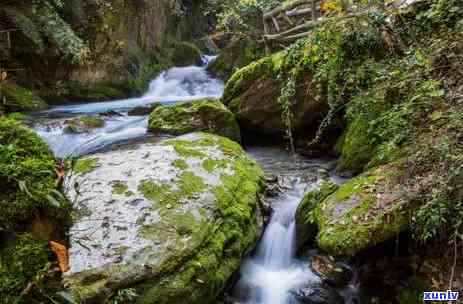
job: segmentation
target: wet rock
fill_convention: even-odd
[[[344,300],[340,294],[334,289],[330,287],[326,286],[322,284],[310,284],[299,290],[293,291],[291,293],[295,298],[299,304],[344,304]]]
[[[156,133],[165,133],[179,135],[197,131],[204,131],[227,137],[239,143],[241,139],[239,127],[233,114],[218,100],[210,98],[206,98],[192,101],[157,107],[151,114],[149,118],[149,131]]]
[[[239,267],[241,260],[255,244],[261,229],[258,216],[256,199],[261,189],[263,174],[258,165],[248,157],[238,144],[225,138],[205,133],[193,133],[154,144],[145,144],[118,151],[111,151],[90,156],[92,166],[74,173],[66,182],[66,195],[81,208],[86,208],[87,212],[78,218],[71,229],[70,270],[64,277],[70,293],[81,303],[98,302],[122,288],[136,287],[139,295],[137,299],[151,303],[209,303],[213,300],[231,274]],[[101,204],[111,199],[115,201],[110,204]],[[85,158],[77,162],[85,162]]]
[[[342,287],[347,285],[353,273],[345,266],[335,262],[331,257],[320,255],[315,255],[310,258],[310,264],[311,268],[316,274],[320,276],[323,282],[333,287]]]
[[[129,116],[146,116],[150,114],[153,110],[160,106],[162,106],[162,103],[154,103],[154,104],[147,106],[138,106],[134,108],[129,110],[128,113]]]
[[[99,116],[84,115],[82,116],[78,116],[64,121],[65,128],[63,130],[64,133],[71,134],[76,134],[89,132],[90,130],[103,127],[105,125],[105,121]]]
[[[110,117],[117,116],[124,116],[124,115],[116,111],[112,110],[107,110],[107,111],[100,113],[100,116]]]
[[[266,183],[265,196],[270,197],[275,197],[281,195],[282,191],[282,189],[280,183],[280,182],[277,176],[271,176],[266,178]]]

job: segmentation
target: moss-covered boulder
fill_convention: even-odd
[[[179,135],[197,131],[204,131],[227,137],[235,141],[240,142],[240,130],[234,115],[218,100],[209,98],[196,100],[158,107],[150,114],[149,121],[149,131],[156,133],[165,133]]]
[[[0,117],[0,203],[2,212],[0,214],[0,231],[24,230],[29,223],[39,215],[44,215],[58,222],[66,219],[69,215],[66,203],[56,194],[55,173],[55,161],[47,146],[34,131],[14,120]]]
[[[282,117],[282,106],[278,100],[285,80],[277,78],[285,60],[285,53],[277,53],[255,62],[235,72],[226,84],[223,96],[223,102],[236,116],[240,124],[245,128],[254,132],[283,137],[286,133],[286,128],[284,120]],[[325,99],[315,99],[308,88],[312,80],[311,71],[303,72],[298,76],[297,83],[303,83],[303,85],[297,86],[292,111],[293,115],[292,122],[292,128],[295,133],[303,133],[307,134],[316,127],[321,119],[327,114],[328,106]]]
[[[3,96],[5,101],[4,106],[6,112],[15,112],[32,111],[44,109],[48,106],[46,102],[29,90],[22,87],[14,84],[10,84],[2,83],[0,86],[0,97]]]
[[[406,195],[400,184],[393,181],[394,172],[398,169],[390,165],[374,169],[354,178],[342,185],[333,193],[327,197],[319,194],[319,189],[307,196],[314,198],[310,203],[302,204],[298,210],[297,223],[298,231],[305,231],[315,223],[319,229],[316,238],[318,246],[332,255],[341,256],[352,256],[362,250],[378,244],[409,228],[411,217],[411,212],[417,205],[405,199]]]
[[[92,155],[77,161],[75,171],[67,181],[67,194],[75,206],[78,216],[71,231],[70,269],[65,278],[66,284],[77,301],[86,302],[92,301],[101,302],[108,299],[120,289],[135,288],[138,296],[133,303],[214,303],[214,299],[246,253],[252,248],[260,233],[260,221],[257,215],[256,197],[261,188],[262,172],[258,165],[246,155],[238,144],[225,138],[205,133],[193,133],[155,144],[146,144],[130,149]]]
[[[261,45],[251,37],[238,37],[233,40],[224,48],[220,52],[218,57],[208,65],[207,70],[211,74],[224,80],[228,80],[233,73],[238,69],[243,67],[258,59],[262,58],[264,55],[264,51]]]

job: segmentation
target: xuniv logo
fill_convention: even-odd
[[[444,291],[438,292],[440,291],[430,292],[424,292],[424,301],[455,301],[457,300],[459,296],[459,292],[453,292],[450,290],[446,290],[448,291]]]

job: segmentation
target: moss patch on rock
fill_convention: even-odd
[[[149,129],[151,132],[160,133],[160,132],[178,135],[196,131],[204,131],[227,137],[238,142],[240,141],[240,130],[233,114],[219,101],[214,99],[207,98],[188,102],[177,103],[173,105],[157,107],[150,115],[149,120]]]
[[[48,106],[46,102],[36,95],[31,91],[20,86],[14,84],[0,83],[0,96],[4,96],[6,101],[4,105],[6,112],[18,112],[31,111],[42,110]]]
[[[25,303],[27,296],[21,298],[21,292],[26,288],[27,284],[37,279],[39,274],[45,274],[49,260],[49,253],[46,247],[49,235],[59,239],[66,234],[70,221],[70,207],[68,202],[60,195],[55,183],[55,160],[45,143],[39,138],[35,132],[17,121],[4,118],[0,118],[0,203],[1,207],[0,220],[0,299],[5,303]],[[45,288],[53,289],[53,282]]]
[[[316,220],[312,216],[312,212],[317,206],[320,203],[324,200],[335,191],[340,187],[330,181],[323,180],[319,186],[306,194],[303,199],[299,205],[295,215],[296,219],[297,243],[299,247],[305,246],[307,242],[313,240],[317,233],[318,228],[316,224]]]
[[[84,157],[86,158],[81,158],[77,160],[72,168],[74,172],[79,173],[86,173],[90,172],[95,168],[99,166],[98,162],[98,158],[92,157]]]

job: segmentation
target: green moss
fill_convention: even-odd
[[[189,171],[186,171],[181,174],[180,179],[178,184],[183,197],[184,196],[190,196],[201,192],[205,190],[206,186],[202,178]]]
[[[28,283],[35,280],[37,275],[47,270],[48,256],[47,245],[47,241],[38,240],[29,234],[22,234],[16,239],[5,244],[0,250],[0,298],[2,303],[25,303],[20,294],[26,288]]]
[[[166,145],[173,146],[175,151],[181,156],[184,157],[189,157],[204,158],[206,155],[202,152],[195,148],[193,147],[195,146],[191,141],[185,140],[174,139],[171,139],[164,141],[164,145]]]
[[[73,168],[74,172],[84,174],[90,172],[99,166],[98,159],[99,158],[86,157],[88,158],[82,158],[77,160]]]
[[[240,141],[240,130],[233,114],[219,101],[214,99],[207,98],[192,101],[179,103],[171,105],[157,107],[151,114],[149,118],[149,130],[156,133],[162,132],[170,134],[180,135],[192,132],[203,131],[213,133],[230,138],[236,141]]]
[[[273,78],[277,75],[283,65],[284,59],[284,52],[279,52],[256,61],[236,71],[227,82],[224,91],[222,99],[223,103],[227,105],[231,104],[232,100],[235,105],[239,104],[238,99],[239,95],[243,93],[247,88],[255,83],[257,79],[266,77]]]
[[[69,214],[68,203],[54,193],[55,189],[55,161],[47,146],[37,135],[34,131],[26,127],[17,121],[4,118],[0,118],[0,202],[3,207],[0,216],[0,230],[21,230],[23,226],[40,214],[50,216],[53,222],[67,221]],[[54,205],[57,200],[61,205]],[[54,197],[53,202],[49,197]]]
[[[40,110],[46,108],[47,106],[46,102],[44,101],[29,90],[26,89],[17,85],[11,84],[0,83],[0,95],[4,95],[6,102],[4,105],[7,112],[14,112],[31,111]]]
[[[172,164],[173,166],[182,170],[184,170],[188,168],[188,164],[184,161],[186,160],[181,159],[177,159],[173,161],[172,160]]]
[[[147,180],[140,183],[138,189],[146,198],[154,202],[153,208],[155,209],[164,208],[171,209],[179,206],[185,199],[190,198],[200,193],[206,189],[206,186],[202,178],[189,171],[184,171],[179,174],[178,181],[171,185],[167,184],[160,184]]]
[[[228,166],[229,162],[230,161],[225,160],[207,159],[205,159],[202,164],[203,168],[207,171],[211,173],[215,170],[219,168],[225,168]]]
[[[174,196],[170,185],[164,184],[157,184],[151,181],[143,181],[139,184],[138,189],[144,196],[146,198],[154,202],[158,203],[162,205],[167,205],[167,204],[176,202],[176,196]]]
[[[123,194],[127,192],[128,188],[127,184],[124,182],[120,181],[116,181],[112,183],[112,187],[113,191],[112,192],[116,194]]]

